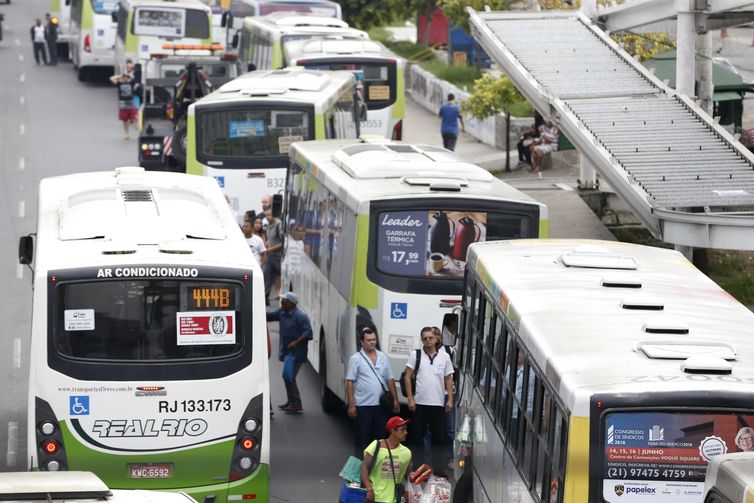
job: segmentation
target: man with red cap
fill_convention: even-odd
[[[376,440],[369,444],[364,451],[364,458],[362,464],[361,475],[362,481],[367,490],[366,501],[378,503],[392,503],[396,502],[395,489],[398,484],[402,484],[411,470],[411,451],[401,443],[407,439],[407,425],[410,421],[395,415],[387,421],[386,427],[389,437],[384,440]],[[376,451],[376,461],[372,462]],[[376,448],[379,441],[379,449]]]

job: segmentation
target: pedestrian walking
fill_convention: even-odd
[[[280,296],[281,307],[277,309],[268,311],[266,317],[267,321],[279,321],[279,349],[278,356],[280,361],[284,361],[289,354],[293,355],[295,361],[291,381],[284,379],[287,396],[287,402],[278,407],[287,413],[301,414],[303,411],[301,398],[296,381],[296,377],[302,365],[307,361],[308,343],[312,338],[312,329],[308,316],[298,308],[298,297],[292,292],[287,292]]]
[[[346,377],[347,393],[347,410],[349,417],[355,419],[355,450],[357,457],[370,441],[380,436],[384,432],[388,417],[388,412],[380,404],[380,398],[385,392],[389,392],[392,398],[392,413],[399,413],[399,403],[394,379],[391,367],[385,354],[376,349],[377,341],[377,335],[372,327],[367,326],[360,329],[360,339],[361,349],[349,358]]]
[[[396,496],[396,487],[404,482],[411,470],[412,456],[410,449],[403,445],[407,436],[407,425],[410,421],[395,415],[387,421],[386,430],[389,435],[387,439],[381,440],[375,440],[366,447],[363,452],[364,459],[362,463],[361,474],[362,483],[367,490],[366,502],[389,503],[401,502]]]
[[[113,85],[117,86],[118,96],[118,117],[123,125],[125,139],[130,139],[130,125],[135,124],[137,119],[137,112],[133,105],[133,78],[134,68],[133,61],[129,59],[126,62],[126,72],[118,75],[112,75],[109,79]]]
[[[409,353],[404,378],[409,410],[414,413],[410,444],[417,452],[422,452],[422,441],[428,426],[431,434],[431,465],[435,474],[445,476],[446,468],[443,458],[447,442],[446,427],[446,413],[453,409],[453,368],[451,360],[446,351],[438,351],[436,346],[437,338],[432,327],[424,327],[421,332],[422,349]]]
[[[40,19],[36,19],[35,23],[31,28],[30,33],[33,44],[34,56],[37,65],[40,65],[40,59],[42,63],[47,64],[47,60],[45,48],[46,39],[45,38],[45,29]]]
[[[45,36],[47,44],[49,56],[49,65],[57,65],[58,61],[58,51],[57,47],[58,33],[58,21],[56,17],[51,17],[48,12],[45,16],[46,27],[45,28]]]
[[[441,132],[444,148],[454,151],[458,135],[458,121],[461,125],[461,131],[465,131],[465,127],[463,119],[460,113],[460,108],[455,101],[455,97],[453,93],[449,93],[447,97],[447,102],[441,106],[438,114],[441,119]]]

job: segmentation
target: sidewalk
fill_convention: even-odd
[[[612,235],[581,198],[576,190],[578,173],[578,155],[575,151],[559,154],[558,160],[553,162],[553,168],[535,174],[520,170],[513,169],[518,161],[517,150],[511,151],[511,173],[504,172],[505,164],[505,152],[482,143],[464,132],[458,138],[455,153],[468,162],[481,166],[533,198],[548,206],[550,223],[549,238],[573,238],[615,240]],[[419,105],[407,96],[403,140],[410,143],[438,145],[442,145],[439,117]]]

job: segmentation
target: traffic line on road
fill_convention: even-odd
[[[24,218],[25,216],[25,209],[26,209],[24,200],[20,200],[18,204],[18,210],[19,218]]]
[[[19,99],[19,105],[24,107],[26,100],[25,96],[21,96]]]
[[[25,80],[25,74],[23,73],[21,73],[19,77],[21,83],[22,81],[22,84]]]
[[[16,38],[17,39],[14,39],[15,46],[16,44],[17,46],[20,45],[20,40]]]
[[[19,337],[15,337],[13,343],[13,368],[17,369],[21,368],[21,340]]]
[[[23,62],[24,60],[24,56],[21,54],[18,55],[19,62]]]
[[[19,428],[17,421],[8,421],[8,433],[7,437],[8,441],[7,445],[6,466],[9,467],[15,467],[17,463],[17,455],[18,433]]]
[[[16,277],[19,279],[23,279],[24,267],[22,264],[18,263],[16,266]]]
[[[25,170],[25,159],[24,157],[20,157],[18,161],[18,167],[21,171]]]
[[[19,135],[24,135],[26,131],[26,127],[25,124],[19,124]]]

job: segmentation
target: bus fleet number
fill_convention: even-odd
[[[267,178],[267,184],[268,188],[281,189],[284,187],[285,183],[285,178],[283,177],[274,177],[276,178],[269,177],[271,178]]]
[[[196,400],[169,401],[163,400],[158,402],[158,413],[167,412],[171,413],[180,412],[206,412],[227,411],[231,411],[231,401],[228,399],[208,399],[206,400],[200,399]]]

